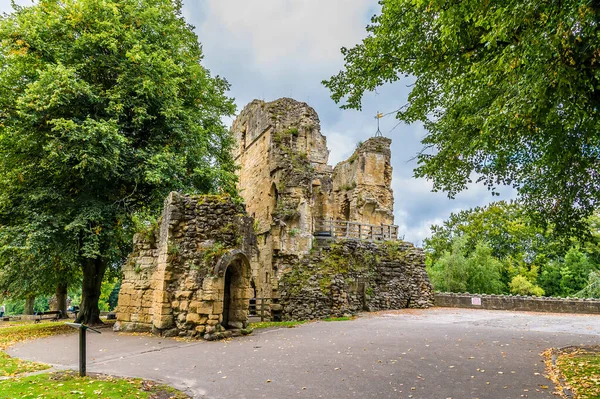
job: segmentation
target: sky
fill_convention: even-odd
[[[330,97],[330,93],[320,82],[338,73],[344,65],[340,47],[352,47],[366,36],[365,28],[372,16],[381,10],[375,0],[184,0],[183,14],[189,24],[194,26],[205,55],[204,64],[213,74],[226,78],[232,86],[228,96],[235,98],[239,113],[253,98],[270,101],[283,97],[289,97],[306,102],[318,112],[321,123],[321,131],[327,138],[331,165],[348,158],[360,141],[364,141],[375,134],[377,126],[374,116],[379,112],[387,113],[399,108],[407,102],[411,81],[410,77],[382,88],[363,97],[363,111],[341,110]],[[454,199],[449,199],[445,193],[433,193],[431,181],[413,178],[414,157],[422,147],[420,141],[427,132],[418,124],[399,124],[392,114],[380,120],[382,134],[392,139],[392,156],[395,224],[399,225],[399,235],[419,246],[429,234],[431,225],[442,223],[453,212],[486,204],[495,200],[485,186],[473,184]],[[10,0],[0,0],[0,12],[11,12]],[[19,5],[31,5],[33,0],[16,0]],[[500,190],[501,199],[510,197],[513,193]],[[234,119],[227,119],[229,126]]]

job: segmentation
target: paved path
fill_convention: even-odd
[[[253,335],[224,342],[184,342],[154,337],[120,335],[107,331],[100,335],[88,334],[88,371],[162,380],[184,390],[198,398],[377,398],[471,399],[553,398],[552,385],[544,376],[544,366],[540,353],[546,348],[585,344],[600,344],[600,316],[582,315],[566,315],[439,308],[425,310],[405,310],[366,315],[355,320],[342,322],[315,322],[292,328],[258,330]],[[10,349],[10,355],[70,368],[77,368],[77,335],[64,335],[23,343]]]

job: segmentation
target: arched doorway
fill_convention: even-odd
[[[224,255],[215,268],[216,273],[223,279],[222,291],[223,311],[221,321],[221,326],[226,329],[239,329],[247,327],[249,300],[250,302],[250,274],[251,274],[249,261],[243,252],[239,251],[232,251],[231,253]]]

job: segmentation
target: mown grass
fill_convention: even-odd
[[[21,359],[11,357],[4,352],[0,352],[0,377],[16,376],[20,374],[27,373],[44,370],[51,367],[45,364],[21,360]]]
[[[349,316],[351,317],[346,316],[342,317],[333,317],[317,320],[288,321],[282,321],[274,322],[276,321],[260,322],[250,323],[248,328],[255,329],[260,329],[276,327],[283,327],[292,328],[298,325],[316,321],[334,322],[335,321],[346,321],[355,319],[355,317]]]
[[[73,372],[62,372],[58,373],[43,374],[7,380],[0,382],[1,397],[8,399],[35,398],[53,399],[64,398],[108,398],[112,399],[129,398],[162,398],[177,399],[190,398],[186,395],[170,387],[139,379],[131,379],[117,378],[109,376],[79,377]]]
[[[345,316],[341,317],[324,318],[322,321],[330,322],[339,321],[347,321],[355,319],[355,317]]]
[[[74,329],[60,322],[56,322],[40,323],[36,324],[31,322],[32,323],[27,323],[0,328],[0,350],[3,350],[10,346],[22,341],[33,339],[42,338],[54,335],[69,333],[75,333]]]
[[[298,325],[304,324],[308,322],[309,321],[282,321],[278,322],[270,321],[268,322],[260,322],[250,323],[249,326],[252,329],[261,329],[275,327],[283,327],[292,328]]]
[[[568,353],[559,355],[556,361],[556,365],[564,378],[567,384],[571,389],[576,399],[596,399],[600,398],[600,353],[594,351],[591,352],[584,349]]]
[[[21,323],[0,327],[0,377],[15,376],[20,374],[44,370],[51,367],[44,364],[13,358],[1,351],[16,343],[32,339],[41,338],[59,334],[74,332],[73,329],[59,322],[55,322],[34,324],[33,322],[25,323]]]
[[[122,378],[100,375],[81,378],[74,372],[46,373],[27,376],[18,376],[27,373],[48,369],[49,365],[26,361],[11,357],[1,351],[19,342],[31,339],[41,338],[64,333],[73,333],[77,331],[61,322],[52,322],[39,324],[19,322],[8,326],[4,325],[0,328],[0,377],[11,377],[0,381],[0,398],[4,399],[39,398],[128,398],[166,398],[181,399],[190,397],[171,387],[139,379]]]

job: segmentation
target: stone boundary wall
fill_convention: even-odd
[[[590,314],[600,314],[600,300],[594,299],[584,299],[564,298],[499,295],[481,295],[449,293],[435,293],[434,300],[435,307],[448,307],[499,310],[530,311],[537,312],[569,313]],[[480,299],[480,305],[476,304]]]

